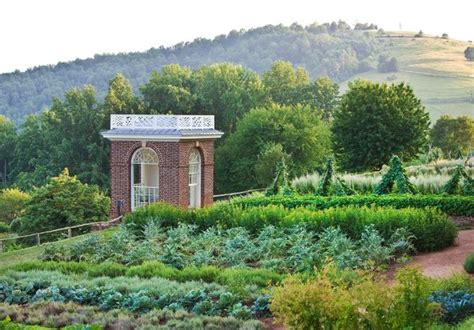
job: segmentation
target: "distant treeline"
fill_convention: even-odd
[[[194,68],[213,63],[226,62],[240,64],[260,74],[269,69],[275,60],[285,60],[306,69],[312,78],[326,75],[337,82],[346,79],[357,73],[372,69],[375,64],[378,45],[375,34],[362,31],[377,29],[376,25],[359,23],[353,29],[344,21],[319,24],[314,23],[304,27],[295,23],[290,26],[270,25],[248,30],[232,31],[226,35],[220,35],[211,40],[199,38],[191,42],[180,43],[168,48],[153,48],[145,52],[111,55],[97,55],[93,58],[62,63],[52,66],[41,66],[22,72],[17,71],[0,75],[0,113],[20,124],[26,115],[38,112],[47,106],[51,106],[51,101],[54,96],[63,95],[70,88],[87,84],[95,85],[99,100],[106,95],[109,81],[118,72],[123,73],[137,93],[139,86],[147,81],[152,71],[161,69],[164,65],[175,63]]]

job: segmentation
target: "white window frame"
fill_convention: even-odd
[[[138,207],[142,207],[157,201],[159,197],[159,181],[160,177],[159,172],[159,159],[157,153],[153,149],[146,147],[141,147],[135,151],[131,159],[130,177],[131,179],[131,209],[133,210]],[[157,186],[146,186],[142,184],[135,184],[135,173],[134,171],[135,165],[141,165],[140,174],[142,177],[144,174],[144,167],[148,165],[156,166],[156,172]],[[143,178],[140,178],[140,182],[142,182]]]
[[[202,185],[201,181],[202,172],[201,174],[202,163],[202,159],[200,151],[196,148],[193,148],[189,154],[188,165],[188,182],[189,204],[188,202],[190,208],[201,208],[201,195]]]

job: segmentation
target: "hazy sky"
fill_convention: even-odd
[[[23,70],[37,65],[54,64],[58,62],[90,57],[97,53],[109,53],[142,51],[162,45],[168,46],[183,41],[190,41],[197,37],[211,38],[220,34],[225,34],[234,29],[258,27],[267,24],[289,24],[296,22],[305,25],[314,22],[328,22],[342,19],[351,24],[358,22],[372,22],[387,30],[409,30],[417,31],[421,29],[426,33],[439,35],[446,31],[453,39],[474,40],[474,0],[431,1],[411,0],[328,0],[324,1],[280,0],[263,1],[255,0],[186,0],[155,1],[151,0],[0,0],[0,72],[8,72],[16,69]]]

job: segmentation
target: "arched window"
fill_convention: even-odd
[[[200,153],[198,149],[194,149],[190,151],[189,160],[189,176],[188,180],[189,188],[189,207],[194,208],[201,208],[201,157]]]
[[[132,210],[138,207],[141,207],[157,201],[159,196],[159,161],[157,153],[149,148],[139,148],[134,154],[131,161],[131,181],[132,183],[131,192]]]

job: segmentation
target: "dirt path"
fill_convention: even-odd
[[[447,277],[455,272],[464,272],[463,265],[465,258],[470,252],[474,252],[474,230],[464,230],[459,232],[458,238],[454,246],[448,248],[441,251],[421,254],[413,257],[412,261],[407,264],[409,265],[418,267],[423,270],[424,274],[431,277]]]

